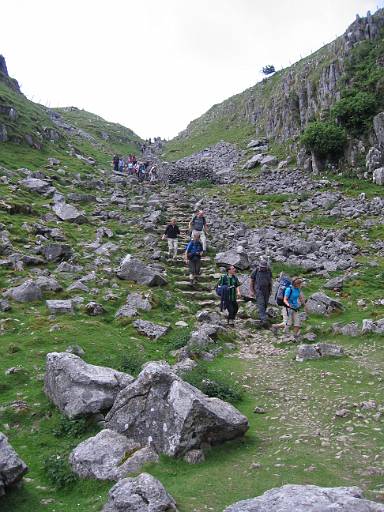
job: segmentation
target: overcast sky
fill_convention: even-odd
[[[273,64],[278,69],[285,67],[322,46],[344,32],[357,13],[365,17],[367,10],[373,11],[384,5],[383,0],[109,0],[14,0],[1,3],[0,54],[5,55],[10,75],[18,80],[24,93],[32,100],[51,106],[77,106],[129,127],[144,138],[156,136],[171,138],[213,105],[251,86],[261,79],[260,69],[266,64]]]

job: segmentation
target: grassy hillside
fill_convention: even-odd
[[[110,164],[111,158],[114,153],[123,154],[138,153],[141,140],[133,131],[119,124],[108,122],[96,115],[73,107],[69,109],[65,108],[55,110],[60,115],[59,124],[54,122],[55,114],[48,109],[27,99],[24,95],[9,87],[9,80],[0,80],[0,126],[6,129],[6,142],[0,142],[0,165],[12,169],[27,165],[32,171],[47,163],[47,157],[58,158],[65,165],[70,166],[70,170],[77,171],[86,170],[89,166],[71,154],[76,153],[86,157],[93,157],[96,161],[96,165],[105,166]]]

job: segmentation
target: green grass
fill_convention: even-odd
[[[206,127],[202,127],[201,131],[194,133],[188,137],[178,137],[167,143],[163,158],[169,161],[174,161],[200,151],[207,147],[217,143],[221,140],[239,145],[239,147],[244,147],[245,145],[254,134],[254,127],[246,123],[240,124],[235,124],[229,119],[223,119],[219,121],[211,123]]]

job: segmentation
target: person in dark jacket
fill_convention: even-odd
[[[252,273],[250,277],[250,297],[256,297],[256,301],[258,308],[260,319],[264,327],[268,326],[266,309],[267,309],[272,289],[272,273],[266,260],[261,260],[258,265]]]
[[[113,158],[113,163],[114,171],[117,172],[119,171],[119,160],[120,160],[118,155],[115,155]]]
[[[200,241],[200,235],[197,233],[195,233],[192,240],[188,244],[186,248],[185,255],[185,262],[190,264],[189,265],[190,279],[193,285],[195,284],[198,276],[200,275],[201,269],[201,256],[203,252],[203,247]]]
[[[236,275],[236,268],[234,266],[230,266],[227,270],[221,277],[219,281],[218,286],[226,286],[225,296],[221,302],[224,302],[223,306],[228,312],[228,318],[227,316],[228,325],[233,326],[235,321],[238,310],[238,306],[237,299],[241,297],[240,288],[240,282]]]
[[[162,237],[163,241],[167,237],[168,245],[168,256],[173,258],[175,260],[177,256],[178,246],[178,237],[180,234],[180,230],[176,223],[176,219],[172,218],[169,224],[168,224]]]

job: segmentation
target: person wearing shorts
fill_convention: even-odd
[[[292,284],[286,288],[284,295],[284,306],[282,307],[283,323],[272,326],[273,329],[284,327],[285,334],[289,334],[291,326],[293,328],[294,336],[295,340],[299,338],[302,321],[301,314],[299,311],[301,307],[305,305],[305,299],[301,288],[303,281],[298,276],[292,279]]]

